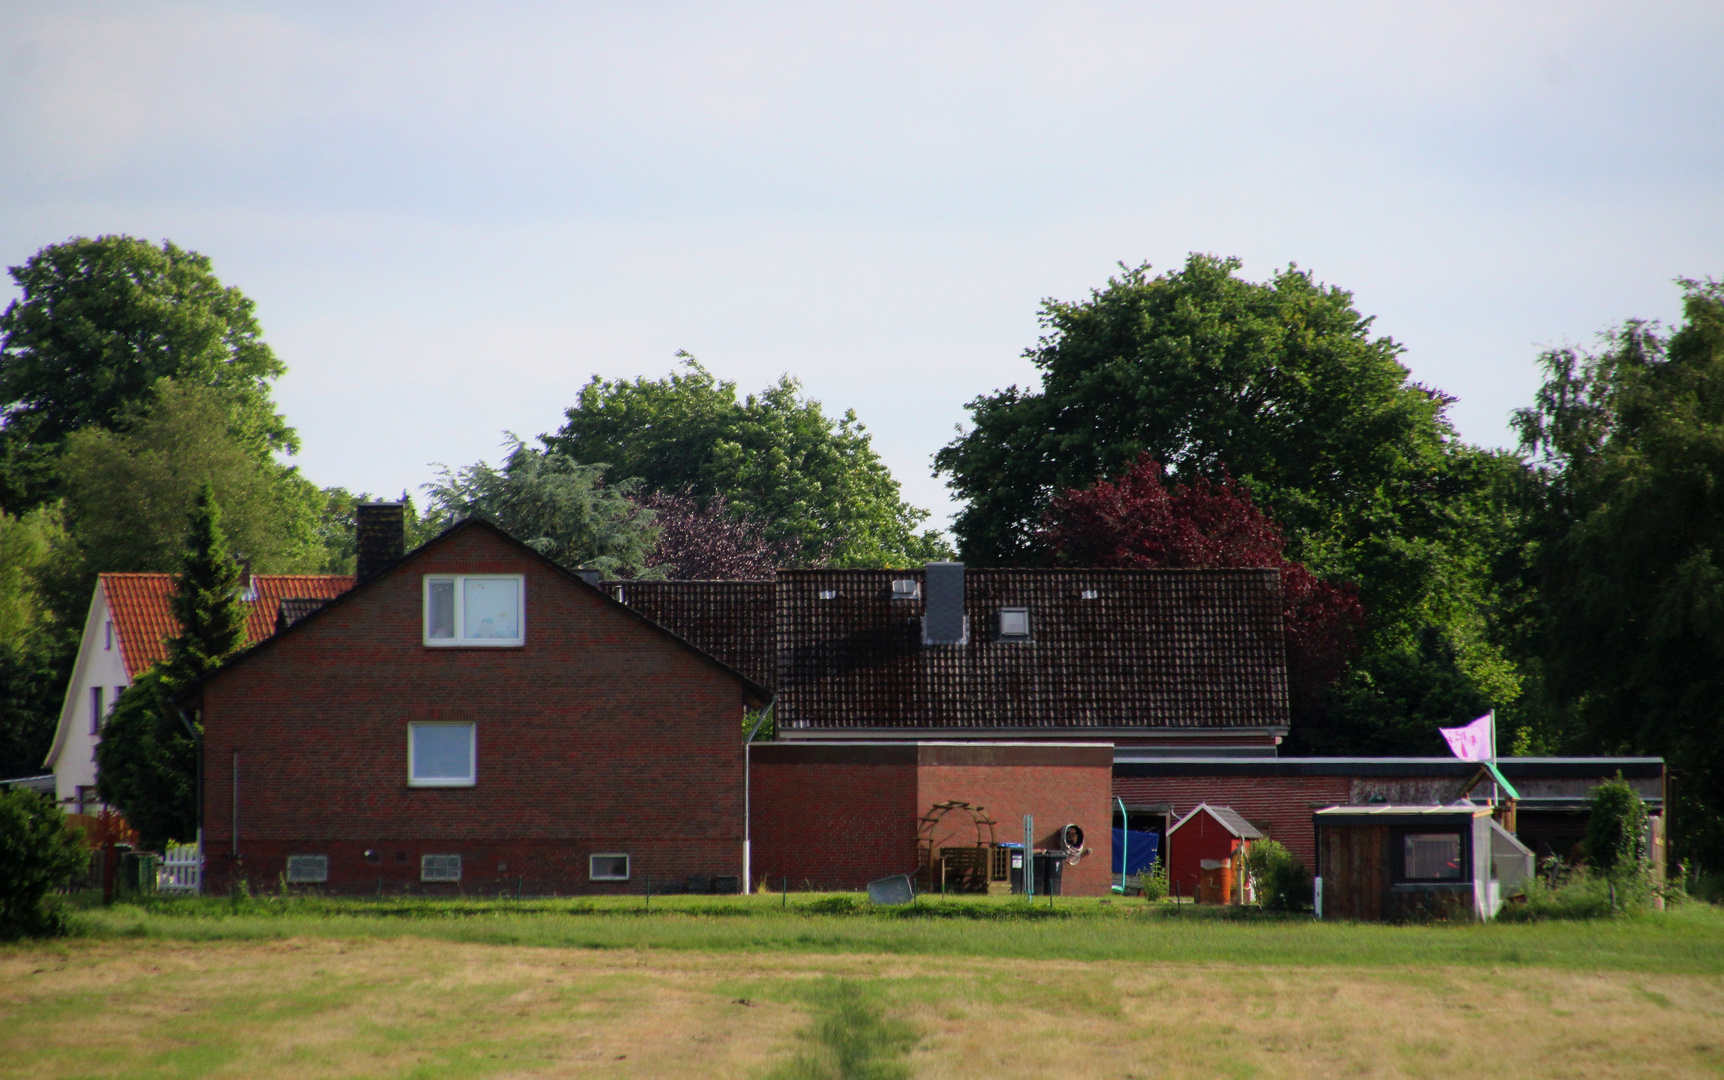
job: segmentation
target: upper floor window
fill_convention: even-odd
[[[524,578],[519,575],[431,575],[424,578],[424,640],[426,645],[517,646],[524,644]]]
[[[105,622],[104,635],[104,650],[112,650],[113,644],[113,625],[111,621]]]

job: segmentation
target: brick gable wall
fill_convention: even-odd
[[[206,850],[212,891],[242,872],[257,887],[272,887],[291,853],[329,855],[329,891],[456,891],[456,886],[419,883],[422,854],[462,854],[464,891],[522,888],[532,893],[642,892],[649,874],[663,889],[693,875],[739,875],[742,869],[742,682],[485,527],[457,529],[216,677],[204,690]],[[526,643],[520,648],[429,648],[421,642],[422,577],[430,573],[522,573]],[[407,781],[407,724],[428,719],[476,724],[478,784],[470,788],[409,788]],[[587,855],[625,851],[633,857],[632,881],[607,885],[587,881]],[[236,846],[232,826],[236,789],[239,833]]]

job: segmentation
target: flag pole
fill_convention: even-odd
[[[1490,723],[1490,758],[1492,769],[1492,790],[1491,805],[1494,810],[1497,803],[1498,790],[1495,775],[1498,768],[1497,749],[1497,729],[1494,708],[1489,711]]]

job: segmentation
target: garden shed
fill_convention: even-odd
[[[1240,901],[1243,885],[1242,861],[1250,841],[1262,838],[1262,833],[1231,808],[1201,803],[1168,830],[1169,888],[1180,896],[1195,898],[1201,902],[1227,904]]]
[[[1318,913],[1321,917],[1394,922],[1425,919],[1469,921],[1489,919],[1533,872],[1533,853],[1494,819],[1492,807],[1478,805],[1424,806],[1377,804],[1326,808],[1313,815],[1317,847]]]

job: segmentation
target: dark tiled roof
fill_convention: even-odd
[[[785,732],[888,728],[933,731],[967,729],[1219,728],[1281,726],[1288,722],[1279,576],[1274,570],[1006,570],[967,570],[965,591],[969,644],[928,646],[922,640],[923,599],[892,600],[893,579],[922,580],[922,571],[781,570],[774,582],[625,582],[608,585],[629,606],[777,691],[776,722]],[[1004,642],[994,633],[1000,608],[1028,609],[1030,638]]]
[[[775,682],[774,582],[765,581],[611,581],[602,586],[624,604],[763,686],[771,689]]]

